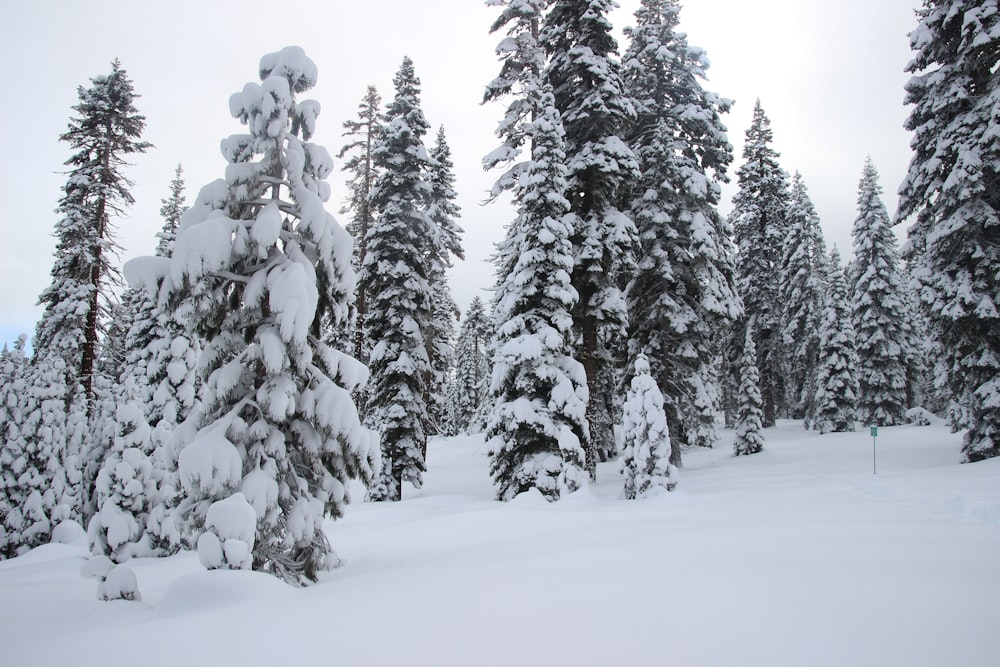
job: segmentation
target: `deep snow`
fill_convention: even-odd
[[[98,602],[93,581],[79,574],[87,556],[83,543],[47,545],[0,565],[0,663],[12,667],[36,665],[342,665],[346,666],[625,665],[993,666],[1000,658],[1000,459],[959,466],[961,437],[940,426],[879,428],[877,475],[873,475],[872,441],[867,432],[820,435],[803,431],[796,421],[766,430],[764,452],[734,459],[728,447],[687,452],[676,492],[643,500],[620,501],[621,479],[614,462],[600,464],[598,483],[550,505],[539,494],[524,494],[507,503],[494,502],[484,444],[478,436],[431,441],[425,486],[396,504],[354,504],[342,521],[326,524],[332,543],[347,564],[308,589],[295,589],[265,574],[235,571],[204,572],[195,553],[128,562],[137,575],[142,602]]]

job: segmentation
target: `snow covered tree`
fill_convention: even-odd
[[[489,366],[487,354],[488,342],[492,333],[490,323],[482,299],[476,295],[471,302],[462,320],[455,348],[454,375],[449,393],[448,426],[448,435],[455,435],[469,431],[473,426],[483,404],[489,381]]]
[[[60,218],[56,225],[56,259],[52,269],[52,284],[42,292],[38,301],[46,307],[37,327],[33,346],[39,359],[56,355],[62,360],[66,375],[63,384],[74,395],[79,384],[89,403],[93,396],[93,376],[98,357],[103,313],[111,296],[111,286],[117,279],[117,268],[110,262],[119,248],[115,240],[113,222],[134,201],[128,189],[132,184],[124,174],[127,156],[147,151],[151,144],[138,140],[145,126],[145,119],[134,106],[136,95],[131,81],[116,59],[110,73],[92,79],[90,88],[78,88],[79,103],[73,108],[79,116],[71,118],[68,131],[59,138],[76,151],[66,163],[71,168],[57,211]]]
[[[4,555],[10,558],[49,541],[53,527],[61,521],[72,517],[73,503],[71,490],[67,489],[65,444],[67,415],[65,378],[66,372],[62,358],[56,354],[29,363],[24,369],[23,381],[15,378],[12,389],[20,394],[16,407],[7,405],[20,418],[9,424],[4,436],[2,472],[5,512],[0,519],[3,523],[5,536]]]
[[[736,424],[736,432],[733,446],[735,455],[749,455],[762,451],[764,442],[763,433],[763,401],[759,386],[760,376],[757,368],[753,321],[752,319],[746,330],[740,365],[740,382],[738,394],[740,403]]]
[[[369,85],[365,95],[358,107],[357,119],[343,121],[344,134],[350,141],[341,148],[337,158],[348,156],[341,169],[348,174],[348,197],[340,213],[351,216],[346,228],[355,241],[352,265],[358,273],[365,262],[367,253],[367,235],[374,222],[374,212],[371,202],[371,193],[378,178],[374,157],[375,144],[382,126],[381,111],[382,100],[376,88]],[[355,293],[353,328],[353,348],[355,358],[366,362],[370,347],[367,343],[364,330],[368,300],[365,291],[359,286]]]
[[[721,117],[732,104],[701,88],[709,62],[703,51],[688,45],[686,35],[676,31],[680,8],[677,0],[643,0],[635,16],[637,25],[624,31],[631,40],[623,58],[626,90],[636,106],[637,120],[629,126],[627,137],[637,153],[641,176],[630,188],[631,212],[639,237],[635,272],[626,291],[630,317],[629,354],[647,353],[654,378],[664,394],[667,416],[674,444],[711,445],[716,441],[713,398],[717,394],[710,370],[717,354],[713,340],[717,331],[742,313],[733,280],[731,230],[716,209],[732,152]],[[680,446],[674,446],[675,463],[679,463]]]
[[[430,224],[430,242],[427,249],[427,271],[431,295],[430,314],[427,331],[430,372],[427,384],[427,404],[430,433],[441,432],[446,416],[447,404],[446,389],[453,356],[452,341],[454,334],[454,326],[459,310],[452,296],[446,272],[453,266],[453,258],[465,259],[461,240],[462,228],[456,223],[461,211],[455,202],[457,194],[454,188],[454,167],[443,127],[438,130],[435,144],[430,153],[431,162],[429,175],[430,191],[427,213]]]
[[[822,433],[854,431],[855,427],[858,386],[856,367],[855,336],[850,310],[850,296],[838,251],[834,249],[829,259],[828,287],[820,330],[819,364],[816,381],[815,412],[812,427]]]
[[[26,354],[27,335],[22,334],[11,349],[5,344],[0,357],[0,559],[14,555],[20,544],[20,533],[8,528],[8,517],[19,511],[18,504],[20,500],[18,476],[15,472],[15,463],[22,454],[20,429],[22,422],[21,404],[25,388],[25,375],[28,365]]]
[[[428,351],[427,323],[432,297],[426,260],[427,246],[432,227],[426,211],[431,189],[427,176],[430,164],[422,139],[429,127],[419,103],[420,85],[411,60],[405,57],[394,78],[395,94],[383,117],[383,124],[372,155],[379,175],[370,197],[377,218],[366,236],[367,253],[360,277],[360,289],[369,295],[365,333],[373,347],[369,362],[372,375],[365,420],[382,434],[382,468],[374,485],[368,489],[370,500],[400,500],[404,481],[420,488],[425,467],[426,425],[427,421],[426,388],[431,369]]]
[[[199,346],[176,315],[159,308],[156,295],[140,287],[130,287],[123,296],[123,304],[131,315],[123,339],[124,367],[111,393],[117,427],[100,469],[94,480],[94,516],[87,524],[93,551],[111,556],[117,563],[134,556],[162,555],[176,552],[184,542],[173,513],[179,501],[180,487],[176,469],[177,455],[170,439],[177,424],[185,419],[194,407],[197,381],[196,368]],[[178,165],[171,186],[169,199],[162,200],[161,215],[165,218],[155,253],[157,257],[169,257],[173,251],[177,228],[185,211],[182,172]],[[196,536],[188,536],[189,546]]]
[[[815,395],[814,381],[819,360],[819,326],[822,315],[827,261],[824,240],[815,208],[809,196],[802,176],[797,171],[793,178],[787,212],[787,230],[778,267],[778,297],[782,344],[787,356],[785,369],[787,397],[784,402],[788,405],[794,418],[802,418],[811,412],[811,403]]]
[[[995,0],[927,0],[918,12],[919,24],[909,37],[915,56],[906,69],[913,75],[906,86],[906,102],[913,106],[905,127],[914,133],[911,143],[914,152],[907,175],[901,187],[897,222],[915,218],[909,229],[909,260],[920,287],[920,298],[929,315],[933,334],[940,344],[940,384],[947,387],[966,419],[952,421],[955,428],[968,427],[962,450],[967,461],[975,461],[1000,455],[1000,207],[997,194],[1000,190],[1000,87],[997,69],[1000,62],[1000,8]]]
[[[769,121],[758,100],[755,104],[751,126],[747,131],[743,154],[744,162],[737,171],[739,189],[733,200],[733,208],[729,217],[737,247],[736,270],[737,289],[743,300],[746,319],[754,321],[755,342],[764,410],[763,423],[764,427],[774,425],[776,417],[784,411],[785,392],[783,374],[785,356],[783,351],[778,287],[779,283],[778,268],[787,227],[786,219],[789,198],[787,176],[778,163],[779,155],[770,145],[774,138]],[[742,341],[743,327],[736,327],[734,333]]]
[[[858,419],[869,425],[892,425],[902,423],[907,409],[907,373],[909,352],[905,335],[906,317],[904,291],[896,240],[891,228],[889,216],[881,197],[882,190],[878,182],[878,172],[869,158],[865,164],[858,191],[858,214],[853,226],[854,260],[850,267],[850,291],[852,295],[852,321],[856,336],[857,368],[859,386]]]
[[[634,120],[635,110],[625,92],[608,14],[617,4],[612,0],[554,0],[539,32],[539,40],[549,57],[546,73],[565,132],[568,188],[567,195],[574,216],[571,240],[574,254],[573,285],[579,296],[573,314],[579,342],[578,358],[585,366],[589,388],[588,417],[591,439],[585,443],[587,472],[595,478],[598,453],[615,451],[612,424],[618,420],[608,412],[619,382],[605,380],[618,376],[615,356],[624,350],[627,321],[624,286],[632,271],[636,229],[630,217],[620,208],[627,186],[639,176],[636,156],[622,137],[626,125]]]
[[[552,501],[586,483],[585,454],[590,440],[586,414],[588,398],[587,378],[583,365],[572,356],[574,329],[572,311],[578,299],[570,280],[574,264],[571,241],[570,204],[566,198],[567,174],[563,129],[550,84],[543,78],[544,54],[535,34],[548,0],[490,0],[490,4],[503,8],[491,31],[507,30],[496,51],[502,62],[500,75],[488,84],[485,100],[509,99],[506,112],[497,130],[503,144],[483,159],[487,168],[506,168],[493,188],[494,197],[507,189],[513,194],[518,213],[496,251],[497,279],[494,316],[497,326],[490,391],[493,405],[485,428],[497,498],[505,501],[533,488]],[[527,143],[531,154],[519,160]]]
[[[641,498],[656,492],[660,489],[672,490],[677,482],[677,468],[671,464],[671,444],[663,397],[655,381],[650,374],[650,362],[644,354],[639,354],[634,364],[634,371],[626,397],[623,413],[623,445],[620,468],[624,476],[624,498],[629,499]]]
[[[251,82],[229,99],[230,112],[249,129],[221,142],[227,162],[226,178],[207,185],[182,219],[171,258],[134,259],[125,269],[134,283],[160,287],[160,299],[171,313],[186,313],[184,322],[203,339],[201,405],[174,435],[184,445],[178,456],[179,474],[187,494],[178,511],[206,530],[208,510],[215,502],[241,492],[256,512],[256,534],[252,549],[253,567],[298,584],[315,580],[319,571],[339,563],[323,530],[323,518],[340,516],[348,499],[347,481],[357,477],[370,482],[377,457],[370,433],[362,428],[350,392],[367,378],[366,368],[352,357],[323,343],[321,325],[328,321],[345,327],[354,277],[350,264],[352,246],[350,237],[324,208],[331,191],[325,180],[333,167],[326,149],[312,142],[319,103],[295,98],[316,84],[317,68],[299,47],[289,47],[260,59],[260,84]]]

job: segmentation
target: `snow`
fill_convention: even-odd
[[[296,664],[481,666],[504,665],[762,665],[919,667],[996,665],[1000,641],[995,625],[1000,609],[1000,458],[961,466],[961,438],[941,426],[902,425],[878,429],[878,475],[872,475],[872,442],[867,432],[818,435],[789,420],[765,431],[768,449],[751,457],[733,457],[727,448],[686,450],[682,484],[672,493],[635,501],[618,500],[622,482],[614,462],[598,464],[598,482],[551,504],[534,491],[506,503],[494,502],[482,436],[430,441],[423,489],[406,486],[402,502],[357,504],[341,520],[325,524],[330,540],[347,565],[321,574],[319,583],[300,590],[258,571],[204,571],[195,553],[183,552],[169,558],[129,560],[144,602],[98,602],[93,583],[79,574],[89,555],[81,544],[48,544],[0,564],[0,653],[4,664],[23,666],[96,663],[107,667],[196,663],[254,665]]]

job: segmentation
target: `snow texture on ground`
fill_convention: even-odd
[[[347,564],[307,589],[294,589],[267,575],[245,571],[204,571],[195,553],[131,561],[143,602],[98,602],[93,581],[80,575],[87,558],[85,540],[44,546],[0,565],[0,663],[11,666],[215,664],[219,665],[470,666],[700,665],[741,666],[994,666],[1000,653],[1000,460],[959,466],[961,437],[940,426],[880,428],[877,442],[878,474],[873,474],[872,440],[866,432],[819,435],[803,431],[796,421],[766,430],[764,452],[734,459],[728,447],[687,452],[677,491],[644,500],[620,500],[621,478],[613,461],[599,466],[599,482],[550,505],[538,494],[524,494],[507,503],[494,502],[484,445],[478,436],[431,441],[424,489],[407,488],[400,504],[355,504],[341,521],[327,524],[330,541]]]

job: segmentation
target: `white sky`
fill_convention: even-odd
[[[502,107],[479,105],[483,88],[499,69],[493,49],[499,38],[487,32],[498,11],[477,0],[384,0],[348,1],[174,0],[170,3],[100,0],[61,3],[54,0],[0,0],[0,62],[4,63],[0,101],[0,343],[34,331],[39,293],[49,284],[55,240],[52,236],[69,147],[59,140],[77,101],[77,87],[110,70],[111,59],[119,58],[141,96],[136,105],[148,120],[144,138],[156,146],[129,169],[136,203],[127,218],[117,222],[125,258],[152,253],[162,221],[158,212],[177,163],[183,162],[189,204],[202,186],[224,174],[225,162],[218,150],[220,139],[244,130],[228,113],[228,96],[256,78],[260,56],[292,44],[302,46],[319,68],[319,85],[305,95],[323,104],[315,139],[335,155],[343,144],[341,123],[353,117],[368,84],[374,84],[387,102],[392,96],[392,78],[405,54],[411,57],[422,83],[422,106],[433,128],[426,140],[431,145],[437,126],[444,124],[455,164],[468,260],[453,270],[453,290],[461,308],[494,281],[488,258],[512,214],[505,204],[479,205],[496,175],[482,172],[481,157],[497,145],[493,134]],[[770,119],[782,165],[790,173],[801,171],[819,213],[828,243],[849,255],[858,181],[866,155],[871,155],[880,172],[890,214],[910,158],[903,103],[904,68],[911,56],[906,34],[916,26],[913,12],[920,0],[688,0],[680,17],[691,44],[705,48],[713,64],[705,87],[737,102],[725,120],[737,154],[721,210],[728,214],[744,137],[757,96]],[[617,30],[632,23],[638,0],[619,0],[623,6],[611,17]],[[327,208],[338,217],[345,190],[339,166],[330,179],[335,192]]]

